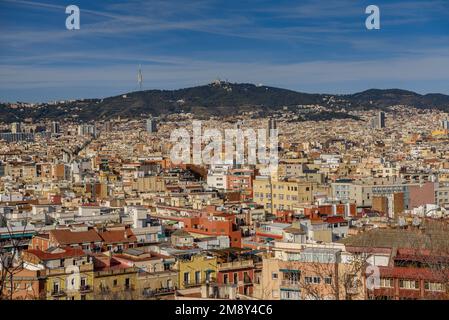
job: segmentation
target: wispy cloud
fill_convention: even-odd
[[[0,95],[9,97],[39,91],[48,96],[67,94],[80,96],[93,88],[101,88],[97,93],[107,95],[132,90],[136,84],[135,65],[142,63],[145,73],[145,83],[148,87],[173,88],[208,82],[217,76],[235,81],[260,82],[297,89],[340,92],[363,87],[387,85],[400,86],[412,85],[421,90],[433,91],[431,85],[446,92],[449,79],[445,71],[449,66],[449,33],[445,33],[442,21],[449,15],[447,0],[411,1],[378,1],[381,8],[382,30],[369,32],[364,28],[365,8],[369,1],[340,0],[312,1],[263,0],[256,2],[248,0],[194,0],[108,1],[92,3],[80,0],[81,18],[81,30],[69,31],[65,29],[65,6],[56,1],[0,0],[3,33],[0,33]],[[16,8],[30,15],[32,21],[19,20]]]

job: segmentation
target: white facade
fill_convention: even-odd
[[[228,189],[227,180],[227,175],[229,167],[225,165],[216,165],[210,170],[209,171],[207,177],[207,185],[212,188],[221,189],[219,190],[224,190]]]

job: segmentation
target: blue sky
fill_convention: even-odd
[[[56,99],[103,97],[137,90],[137,69],[141,63],[144,80],[144,89],[170,89],[205,84],[219,77],[234,82],[260,83],[307,92],[332,93],[351,93],[372,88],[403,88],[423,93],[436,92],[449,94],[449,1],[445,0],[369,0],[330,0],[322,1],[300,0],[218,0],[52,1],[0,0],[0,101],[48,101]],[[381,30],[367,30],[365,26],[365,8],[372,3],[379,6],[381,14]],[[69,31],[65,27],[65,7],[72,4],[79,6],[81,13],[81,29]]]

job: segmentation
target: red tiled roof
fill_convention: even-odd
[[[130,261],[136,262],[140,262],[154,260],[160,260],[161,258],[156,256],[150,255],[149,255],[142,257],[137,257],[124,254],[116,254],[115,253],[114,258],[121,262],[120,259]]]
[[[61,245],[68,245],[84,243],[101,242],[102,239],[95,230],[91,229],[87,231],[82,231],[76,232],[69,230],[64,229],[60,230],[52,230],[48,233]]]
[[[339,216],[330,216],[332,217],[327,217],[325,220],[326,222],[331,223],[337,223],[346,222],[346,221],[343,217]]]
[[[103,242],[107,244],[110,243],[119,243],[136,242],[137,238],[130,229],[126,229],[126,231],[122,230],[110,230],[102,232],[99,232],[99,234],[103,240]],[[126,238],[125,236],[125,232],[127,236]]]
[[[380,266],[379,269],[381,277],[388,277],[404,279],[417,280],[422,279],[432,281],[440,281],[443,279],[447,279],[448,273],[444,277],[442,271],[438,271],[427,268],[402,267],[384,267]]]
[[[64,258],[79,257],[85,256],[87,255],[82,249],[78,248],[74,248],[66,247],[68,248],[63,248],[64,252],[60,252],[54,253],[40,250],[32,249],[26,250],[23,252],[34,255],[38,258],[43,261],[47,260],[66,259]]]
[[[417,261],[430,263],[431,262],[442,262],[449,263],[449,257],[446,253],[440,252],[441,253],[432,252],[426,249],[419,249],[419,250],[411,248],[399,248],[396,255],[394,259],[396,260],[409,261]]]

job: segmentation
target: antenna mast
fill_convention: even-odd
[[[139,65],[138,76],[138,82],[140,90],[141,92],[142,90],[143,78],[141,69],[141,65]]]

